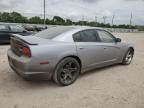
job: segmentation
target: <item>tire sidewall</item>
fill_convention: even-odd
[[[131,48],[129,48],[126,53],[123,59],[123,60],[122,64],[125,65],[129,65],[132,61],[131,59],[131,62],[127,64],[127,61],[126,63],[125,59],[129,51],[132,51],[132,58],[133,60],[134,52]]]
[[[57,64],[53,77],[53,78],[56,83],[60,85],[65,86],[69,85],[75,82],[78,77],[80,73],[80,69],[81,71],[80,66],[80,65],[78,61],[75,59],[71,57],[68,57],[63,59]],[[63,83],[60,78],[61,68],[68,62],[70,61],[75,62],[78,68],[78,72],[76,78],[71,82],[67,84]]]

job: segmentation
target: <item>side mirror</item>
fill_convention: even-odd
[[[120,38],[116,38],[115,42],[121,42],[122,40]]]

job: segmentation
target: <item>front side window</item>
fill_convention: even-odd
[[[109,33],[105,31],[101,30],[97,30],[97,32],[101,41],[102,42],[106,42],[107,43],[111,42],[115,42],[115,38]]]

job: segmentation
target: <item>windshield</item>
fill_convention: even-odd
[[[64,26],[66,27],[62,26],[58,26],[60,27],[55,27],[49,28],[45,30],[34,35],[35,36],[47,39],[52,39],[61,34],[71,30],[75,28],[74,27],[70,27]]]

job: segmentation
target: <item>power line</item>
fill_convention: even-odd
[[[103,17],[104,21],[104,25],[106,22],[106,18],[108,17],[104,16]]]
[[[97,23],[97,18],[99,17],[95,16],[95,20]]]
[[[82,25],[84,25],[84,22],[85,18],[86,17],[82,16]]]
[[[131,11],[130,22],[130,29],[132,25],[132,23],[133,15]]]
[[[113,27],[115,15],[113,15],[112,18],[112,25]]]
[[[85,19],[83,15],[82,17],[82,21],[86,20]]]
[[[46,22],[45,20],[46,14],[45,16],[46,11],[45,6],[45,0],[44,1],[44,26]]]

